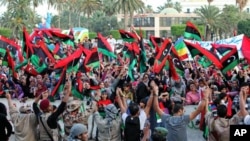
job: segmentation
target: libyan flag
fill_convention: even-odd
[[[30,57],[34,52],[32,48],[32,45],[28,32],[27,33],[25,26],[23,29],[23,53],[25,53],[26,57],[26,59],[29,59]]]
[[[234,48],[224,56],[221,58],[221,60],[223,67],[221,70],[224,75],[225,73],[226,75],[227,71],[234,69],[234,67],[238,65],[239,63],[239,57],[236,46],[234,47],[236,48]]]
[[[62,68],[67,65],[71,62],[73,62],[74,59],[79,58],[81,57],[83,50],[83,49],[84,48],[80,47],[76,49],[75,52],[74,52],[69,56],[60,60],[55,64],[54,69]]]
[[[222,65],[218,57],[216,57],[218,56],[208,50],[204,49],[206,48],[201,47],[199,43],[193,43],[186,41],[184,41],[186,45],[186,46],[190,53],[193,58],[195,58],[197,55],[201,57],[205,57],[214,64],[217,68],[221,69],[222,67]],[[205,62],[198,62],[201,63],[207,63]],[[206,64],[200,64],[204,66]]]
[[[73,97],[75,97],[81,100],[83,100],[84,97],[82,93],[83,87],[83,83],[80,78],[76,78],[72,81],[73,83],[72,90],[71,90]]]
[[[66,83],[66,73],[67,69],[66,65],[63,69],[63,70],[59,79],[56,85],[53,89],[51,93],[52,96],[56,95],[54,94],[59,94],[63,92],[65,83]]]
[[[139,62],[139,67],[140,73],[143,73],[147,71],[146,60],[147,62],[146,57],[146,51],[143,43],[143,39],[142,37],[139,43],[140,43],[140,47],[141,51],[140,49]]]
[[[129,51],[128,53],[130,57],[130,60],[128,70],[128,76],[130,77],[131,81],[134,81],[135,80],[134,76],[133,71],[136,66],[137,62],[137,59],[135,53],[133,51]]]
[[[125,31],[125,30],[120,29],[119,32],[121,36],[121,39],[122,37],[123,41],[130,42],[139,41],[138,37],[133,33]]]
[[[88,68],[93,68],[91,69],[98,68],[100,66],[99,55],[97,49],[98,48],[92,48],[94,49],[90,50],[84,48],[83,51],[85,55],[84,64],[85,67]]]
[[[20,63],[21,62],[24,60],[21,50],[21,47],[13,41],[9,39],[2,36],[0,36],[0,56],[3,57],[5,56],[6,50],[7,49],[9,49],[10,53],[11,53],[12,57],[16,55],[17,53],[18,57]]]
[[[106,55],[106,56],[115,58],[118,57],[114,54],[110,45],[104,37],[99,33],[97,34],[98,38],[98,51],[104,55]]]
[[[187,20],[186,27],[184,34],[184,37],[187,39],[193,39],[199,41],[201,41],[201,35],[198,29],[197,28],[192,22],[188,21]]]
[[[157,54],[161,45],[162,42],[163,44],[164,40],[162,38],[153,36],[150,36],[149,38],[149,42],[150,46],[155,48],[155,51]]]
[[[172,47],[172,43],[167,39],[165,39],[163,44],[162,45],[162,46],[157,54],[155,58],[154,68],[154,72],[158,74],[158,72],[159,74],[165,65],[167,60],[167,56],[168,56],[170,52]]]

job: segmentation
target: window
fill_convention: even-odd
[[[155,26],[154,21],[154,17],[138,17],[134,18],[134,26],[137,27],[154,27]]]
[[[160,20],[160,26],[163,27],[170,27],[172,23],[172,18],[170,17],[161,17]]]
[[[188,7],[187,9],[187,13],[190,13],[190,9]]]

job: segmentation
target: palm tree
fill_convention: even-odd
[[[133,18],[134,12],[143,11],[144,7],[144,2],[143,2],[140,0],[114,0],[114,7],[118,13],[123,13],[124,15],[124,29],[128,29],[126,28],[133,23]],[[130,16],[130,24],[128,21],[128,13]]]
[[[83,13],[87,15],[88,21],[87,19],[87,23],[89,23],[90,17],[93,13],[95,11],[101,8],[101,2],[98,0],[84,0],[81,5],[82,11]]]
[[[154,13],[154,11],[151,5],[147,5],[145,8],[145,12],[148,13]]]
[[[61,13],[64,8],[65,8],[65,1],[63,0],[56,0],[55,4],[54,2],[54,7],[57,9],[58,13],[58,28],[62,27],[61,26]]]
[[[4,26],[12,29],[13,36],[18,36],[19,32],[22,28],[24,26],[31,27],[32,21],[31,22],[32,17],[35,17],[34,13],[30,7],[30,0],[12,0],[8,2],[7,10],[6,19],[10,19],[6,21],[5,20]]]
[[[181,2],[175,2],[174,6],[172,7],[175,9],[180,13],[182,11],[182,7],[180,3]]]
[[[212,4],[210,3],[214,1],[212,0],[207,0],[209,5]]]
[[[247,5],[248,1],[249,0],[236,0],[236,3],[239,7],[241,13],[246,5]]]
[[[218,24],[218,23],[220,16],[220,11],[218,7],[208,5],[208,6],[206,5],[196,10],[196,14],[201,18],[203,23],[206,27],[206,35],[205,39],[207,40],[211,40],[211,33],[216,31]]]

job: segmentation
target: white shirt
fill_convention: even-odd
[[[112,49],[113,53],[115,51],[115,47],[116,41],[114,38],[108,38],[107,41],[110,45]]]
[[[139,121],[140,119],[140,130],[143,130],[147,117],[145,112],[143,111],[145,110],[140,110]],[[122,119],[125,126],[126,117],[127,119],[128,115],[127,113],[123,113],[122,115]]]
[[[246,115],[248,116],[245,116],[244,120],[244,124],[249,125],[250,125],[250,115]]]

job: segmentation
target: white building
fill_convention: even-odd
[[[177,1],[181,3],[182,7],[182,12],[186,13],[193,12],[195,9],[199,8],[204,5],[208,5],[208,4],[207,0],[173,0],[173,2],[176,2]],[[236,5],[236,0],[212,0],[214,1],[210,4],[213,5],[217,7],[222,10],[225,4],[226,5]],[[243,9],[246,10],[248,13],[250,10],[250,2],[248,2],[247,6]]]

